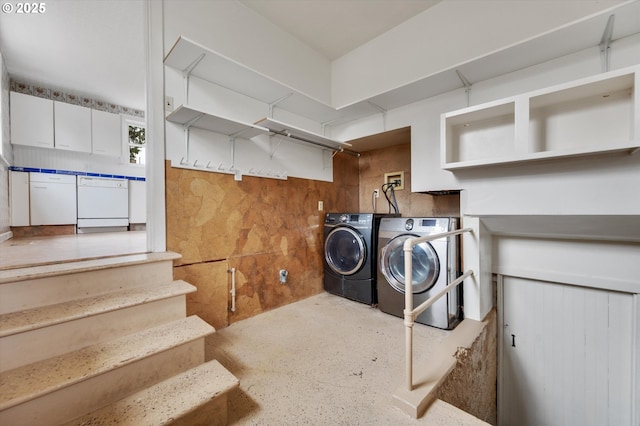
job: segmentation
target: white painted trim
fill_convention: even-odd
[[[633,354],[632,375],[634,383],[631,390],[633,394],[631,399],[635,401],[633,411],[631,414],[632,422],[635,425],[640,424],[640,298],[637,294],[634,296],[633,307],[635,314],[635,322],[633,325],[633,348],[635,353]]]
[[[476,273],[470,277],[463,283],[464,307],[465,317],[479,321],[484,319],[493,306],[493,286],[491,264],[492,266],[492,235],[486,228],[480,218],[463,215],[461,228],[472,228],[473,232],[462,234],[462,270],[472,270]]]
[[[10,239],[14,236],[13,235],[12,231],[6,231],[8,232],[0,233],[0,243]]]
[[[147,247],[149,251],[156,252],[166,251],[166,221],[165,198],[165,167],[164,98],[164,68],[163,63],[164,51],[163,2],[148,0],[145,3],[146,28],[145,35],[146,69],[146,91],[147,153],[146,177],[147,181]]]
[[[504,390],[504,385],[503,380],[504,376],[502,367],[504,362],[504,346],[503,342],[504,336],[504,283],[502,275],[497,275],[497,340],[498,338],[497,347],[497,424],[503,424],[503,417],[501,407],[504,398],[503,394]]]
[[[618,279],[607,277],[592,276],[573,274],[569,274],[557,271],[548,270],[530,269],[516,267],[502,266],[497,266],[493,272],[501,275],[535,280],[540,281],[552,282],[576,286],[638,294],[640,293],[640,286],[637,281]]]

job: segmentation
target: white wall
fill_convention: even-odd
[[[313,51],[237,2],[180,2],[166,1],[164,10],[165,32],[165,55],[181,35],[269,76],[310,95],[329,101],[329,63]],[[243,175],[258,173],[263,176],[286,176],[328,181],[333,181],[331,152],[275,137],[257,136],[251,140],[237,138],[233,147],[228,136],[194,128],[190,129],[188,145],[182,125],[166,122],[166,157],[177,167],[181,162],[188,163],[188,167],[206,171],[207,163],[214,169],[240,170]],[[188,104],[197,109],[245,123],[252,123],[269,116],[269,105],[199,78],[190,77]],[[175,107],[186,103],[182,73],[165,66],[165,95],[173,97]],[[315,133],[322,133],[321,124],[274,107],[273,118]],[[206,24],[200,17],[207,17]]]
[[[81,172],[101,173],[128,176],[145,177],[145,167],[128,163],[128,152],[124,158],[94,155],[86,153],[52,149],[47,149],[15,145],[13,148],[14,158],[12,166],[62,170]]]
[[[590,0],[572,1],[545,1],[461,0],[449,1],[445,0],[384,34],[336,60],[333,65],[333,105],[340,108],[417,80],[528,39],[623,2]]]
[[[461,190],[461,211],[463,215],[475,215],[465,219],[466,225],[476,229],[476,234],[491,238],[481,224],[482,215],[549,215],[551,219],[555,215],[640,215],[640,155],[572,159],[523,165],[477,168],[452,172],[440,169],[440,114],[468,106],[466,95],[461,89],[386,112],[387,130],[411,125],[412,143],[412,191]],[[600,73],[599,49],[590,49],[575,54],[472,85],[470,96],[471,105],[521,93]],[[469,256],[471,244],[465,244],[465,264],[478,272],[477,276],[465,285],[465,312],[471,318],[482,319],[493,304],[490,277],[492,270],[491,254],[486,252],[491,242],[485,241],[475,246],[481,248]],[[613,43],[611,69],[622,68],[640,63],[640,34]],[[346,140],[384,131],[380,117],[370,117],[335,129],[332,137]],[[637,280],[637,276],[625,268],[625,280]],[[567,265],[567,274],[581,274],[571,266]],[[628,245],[615,246],[615,250],[624,251]],[[568,258],[575,259],[570,251],[565,253]]]
[[[442,170],[440,164],[440,114],[468,106],[466,95],[461,89],[386,112],[386,130],[408,126],[412,128],[412,191],[464,190],[463,213],[477,215],[500,214],[640,214],[640,197],[632,196],[640,185],[640,156],[605,157],[592,159],[576,159],[527,165],[486,167],[454,172]],[[599,49],[595,48],[472,85],[470,95],[470,106],[538,89],[600,73],[601,69]],[[617,41],[612,46],[611,70],[622,68],[640,63],[640,34]],[[375,116],[332,129],[332,137],[347,140],[383,131],[381,118]]]
[[[167,53],[180,36],[184,36],[218,53],[285,84],[322,102],[330,105],[331,87],[331,64],[321,55],[288,34],[242,4],[235,1],[218,1],[166,0],[164,4],[164,33],[165,53]]]

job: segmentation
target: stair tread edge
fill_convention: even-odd
[[[121,367],[207,336],[214,333],[215,329],[197,316],[192,316],[144,330],[68,353],[33,363],[0,373],[0,411],[8,408]]]
[[[28,266],[0,271],[0,284],[4,284],[15,282],[61,275],[113,268],[118,267],[177,260],[183,256],[174,252],[166,251],[168,252],[152,252],[88,259],[83,259],[75,261],[58,263],[46,265]]]
[[[117,310],[191,293],[197,291],[196,287],[182,280],[176,280],[163,284],[130,288],[46,306],[8,313],[0,315],[0,337],[8,336],[45,327]],[[143,297],[146,293],[150,297]],[[135,301],[130,299],[136,297]]]
[[[88,424],[94,425],[104,424],[111,419],[117,418],[122,420],[126,417],[130,421],[139,418],[144,418],[145,422],[151,424],[161,424],[163,420],[180,417],[191,412],[196,408],[239,386],[239,380],[227,370],[217,360],[212,360],[149,387],[95,411],[75,419],[67,425]],[[147,404],[151,400],[156,404]]]

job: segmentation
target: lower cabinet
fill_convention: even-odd
[[[67,175],[44,173],[36,173],[34,172],[30,174],[29,196],[30,202],[30,223],[32,226],[41,225],[65,225],[77,223],[77,206],[76,175]]]
[[[10,195],[10,226],[16,227],[21,226],[30,226],[29,199],[29,172],[10,171],[9,175]]]
[[[146,214],[146,181],[139,181],[129,180],[129,223],[134,224],[142,224],[147,222]]]

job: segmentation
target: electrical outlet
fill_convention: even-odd
[[[374,189],[373,193],[375,198],[379,198],[379,189]]]
[[[173,112],[173,98],[169,96],[165,96],[165,111],[171,112],[172,110]]]
[[[323,205],[323,201],[318,201],[318,211],[323,211],[324,207]]]

